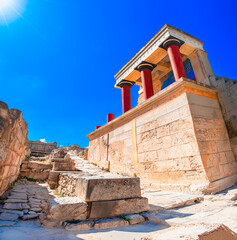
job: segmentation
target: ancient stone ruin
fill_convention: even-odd
[[[169,25],[165,25],[115,76],[116,81],[115,87],[122,90],[122,100],[123,114],[115,119],[113,114],[108,114],[105,126],[97,126],[96,130],[87,135],[90,141],[88,158],[90,162],[94,163],[114,173],[118,173],[128,176],[139,176],[143,186],[159,189],[197,193],[216,193],[237,183],[237,140],[237,125],[236,119],[237,113],[236,100],[237,86],[236,81],[215,76],[212,70],[206,54],[203,48],[203,42],[192,36]],[[135,84],[140,86],[138,105],[131,110],[130,88]]]
[[[0,227],[14,227],[18,222],[35,219],[44,227],[53,227],[68,238],[69,234],[64,230],[77,231],[77,239],[93,239],[86,235],[79,236],[81,231],[97,234],[101,229],[120,228],[120,232],[134,233],[134,239],[166,239],[232,240],[237,239],[236,215],[237,197],[237,110],[236,101],[237,86],[236,81],[214,75],[201,41],[169,25],[165,25],[115,76],[116,82],[115,87],[122,90],[122,104],[123,114],[117,118],[111,113],[107,115],[107,124],[98,127],[88,135],[90,141],[89,148],[82,148],[78,145],[69,146],[64,148],[57,147],[57,143],[43,143],[39,141],[27,141],[27,125],[19,110],[11,109],[4,103],[0,103]],[[140,86],[138,105],[131,110],[130,88],[135,84]],[[114,233],[108,232],[110,239]]]
[[[57,144],[56,142],[52,143],[47,143],[39,141],[29,141],[27,142],[27,146],[30,150],[31,151],[31,155],[36,156],[44,156],[51,153],[53,150],[57,148]]]
[[[14,109],[9,109],[6,103],[0,101],[0,197],[7,189],[17,178],[20,170],[20,166],[22,161],[25,157],[26,153],[25,154],[27,143],[28,127],[22,116],[22,112],[18,110]]]

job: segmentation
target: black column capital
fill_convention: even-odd
[[[162,48],[166,50],[167,50],[169,46],[174,45],[178,46],[180,48],[183,44],[185,42],[172,36],[171,36],[163,42],[160,46]]]
[[[134,69],[140,72],[145,69],[149,69],[151,71],[158,65],[155,65],[155,64],[144,61],[143,61]]]
[[[135,83],[135,82],[124,79],[123,79],[116,85],[119,86],[121,88],[125,86],[132,87]]]

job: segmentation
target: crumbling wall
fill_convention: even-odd
[[[48,154],[52,152],[53,150],[57,148],[57,144],[56,142],[52,143],[46,143],[39,141],[28,141],[27,145],[31,152],[31,155],[35,155],[38,156]]]
[[[223,115],[226,125],[230,139],[232,150],[235,156],[235,157],[237,161],[237,81],[223,77],[221,78],[217,77],[210,78],[211,84],[216,87],[218,91],[218,95],[220,102]]]
[[[0,196],[6,191],[10,184],[14,182],[17,178],[20,170],[20,166],[22,161],[25,157],[25,153],[27,144],[28,126],[24,120],[22,116],[22,112],[18,110],[14,109],[9,109],[6,103],[0,101]]]

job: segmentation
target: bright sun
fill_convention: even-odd
[[[22,15],[25,10],[26,0],[0,0],[0,25],[7,25],[11,22],[15,20],[20,17],[22,18]]]

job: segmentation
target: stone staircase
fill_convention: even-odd
[[[52,216],[58,215],[54,213],[58,211],[65,213],[69,207],[74,207],[71,205],[79,204],[84,209],[75,217],[80,219],[82,215],[84,220],[96,219],[116,217],[124,215],[145,212],[149,210],[148,199],[141,197],[140,179],[135,177],[128,177],[110,173],[101,169],[85,160],[71,155],[70,157],[74,160],[78,171],[51,171],[49,178],[49,185],[53,187],[57,186],[58,194],[63,195],[62,199],[55,199],[51,204],[50,214],[47,216],[47,220],[56,221],[65,221],[64,216],[59,214],[57,218]],[[76,218],[72,215],[71,220]]]

